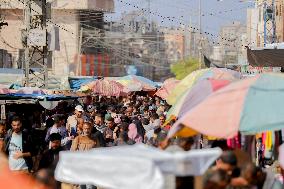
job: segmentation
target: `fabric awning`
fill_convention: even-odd
[[[248,48],[247,51],[247,56],[249,64],[250,65],[256,67],[256,66],[261,67],[284,67],[284,49],[268,49],[256,50],[252,50]]]

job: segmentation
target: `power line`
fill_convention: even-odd
[[[167,19],[170,21],[174,21],[175,20],[166,17],[159,14],[155,15],[158,16],[162,18]],[[71,32],[57,24],[52,22],[49,20],[49,22],[53,23],[53,24],[61,29],[65,30],[66,31]],[[125,3],[126,4],[130,6],[134,6],[132,7],[137,8],[139,9],[139,7],[135,5],[129,3]],[[203,32],[205,33],[199,32],[202,34],[208,35],[211,33],[207,32]],[[198,30],[198,28],[192,27],[190,26],[191,29],[199,31]],[[142,11],[146,11],[146,9],[142,8]],[[122,1],[122,0],[118,0],[123,3],[125,2]],[[155,14],[156,13],[150,12],[151,14]],[[74,35],[75,35],[72,31],[71,33]],[[85,12],[89,12],[91,11],[87,11]],[[21,2],[20,0],[17,1]],[[22,3],[24,4],[23,1]],[[181,22],[180,24],[182,24]],[[183,31],[185,31],[184,29]],[[216,34],[215,36],[217,36]],[[225,38],[224,40],[226,40]],[[212,37],[212,34],[211,35]],[[242,40],[241,41],[242,43]]]
[[[213,34],[212,33],[206,32],[204,32],[200,31],[199,30],[197,27],[188,26],[189,25],[185,24],[181,23],[183,22],[180,22],[181,26],[182,24],[185,25],[186,25],[191,28],[192,29],[197,31],[201,34],[209,35],[213,36],[211,35],[218,36]],[[139,7],[130,3],[124,2],[124,0],[118,0],[121,2],[127,4],[125,5],[133,6],[135,8],[140,9]],[[175,22],[174,21],[174,19],[167,18],[169,21]],[[162,18],[166,18],[167,17],[163,17],[165,16],[157,15],[158,16]],[[229,42],[230,40],[224,38],[222,39]],[[185,31],[185,29],[181,30],[184,31]],[[241,39],[240,42],[243,42]],[[243,44],[242,47],[245,47]],[[154,13],[149,12],[152,14]],[[142,9],[143,11],[143,8]]]
[[[98,42],[102,43],[103,45],[111,49],[126,53],[128,59],[134,60],[138,60],[136,59],[130,58],[129,55],[127,55],[129,52],[125,50],[124,50],[121,48],[113,46],[115,45],[109,44],[105,41],[100,40],[98,39],[94,39],[97,40],[98,40]],[[145,63],[144,64],[159,68],[167,68],[163,66],[159,66]],[[150,58],[148,57],[150,59],[152,58],[153,59],[151,56]],[[158,57],[157,59],[159,59]]]
[[[74,33],[67,30],[68,29],[63,28],[59,25],[54,23],[55,22],[50,21],[49,22],[53,23],[53,24],[61,29],[62,29],[74,35],[76,35]],[[210,36],[210,34],[209,32],[205,32],[203,33]],[[191,27],[191,28],[195,30],[198,28]],[[89,11],[83,11],[89,13],[91,12]],[[135,6],[135,8],[140,8],[137,6]],[[164,16],[163,18],[168,18]],[[215,36],[219,37],[219,35],[217,36],[216,34]],[[214,35],[212,34],[211,34],[212,37]],[[145,13],[145,11],[142,12]],[[183,31],[185,31],[184,28]],[[170,20],[169,17],[168,19]],[[214,45],[214,40],[213,43]],[[17,0],[19,1],[21,0]],[[217,44],[219,44],[218,42]],[[73,12],[74,14],[74,11]],[[162,33],[163,35],[163,32]]]

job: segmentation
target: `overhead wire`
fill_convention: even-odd
[[[126,3],[127,5],[132,6],[135,8],[140,8],[138,6],[130,4],[131,3]],[[82,12],[92,12],[89,10],[82,10]],[[162,16],[160,15],[156,15],[159,16],[165,19],[166,18],[170,18],[168,17]],[[210,33],[208,32],[204,32],[205,35],[210,35]],[[54,25],[59,27],[60,28],[60,26],[54,23],[53,22]],[[198,28],[192,27],[191,28],[196,30]],[[171,21],[175,21],[173,19],[169,19]],[[66,29],[65,28],[61,28],[62,29],[66,31]],[[124,1],[120,0],[118,1],[122,2]],[[147,10],[145,9],[141,8],[143,9],[141,10]],[[151,12],[149,12],[153,14],[155,13]],[[218,37],[220,36],[214,35]],[[74,35],[73,31],[72,34]],[[21,0],[17,0],[19,1]],[[224,40],[226,40],[225,38]],[[212,37],[212,34],[211,35]]]
[[[109,48],[118,50],[127,54],[131,53],[130,52],[126,50],[123,49],[123,47],[122,49],[120,45],[113,44],[105,41],[101,40],[98,38],[93,38],[96,40],[101,43],[105,45]],[[161,60],[163,58],[148,57],[150,56],[146,57],[148,56],[144,56],[145,58],[154,59],[152,58]],[[169,60],[165,58],[164,60]],[[119,47],[116,47],[117,46]]]
[[[147,35],[145,36],[143,36],[140,38],[144,40],[142,41],[145,41],[149,43],[151,43],[156,45],[160,44],[158,45],[165,45],[165,44],[164,42],[152,41],[146,39],[154,38],[152,39],[157,39],[157,35],[154,36],[149,38]],[[93,26],[91,28],[95,29],[96,30],[103,31],[101,32],[106,32],[106,30],[97,28]],[[100,39],[104,39],[103,37],[99,37]],[[133,39],[132,37],[129,37],[130,40],[132,38]],[[98,37],[93,36],[97,39]],[[107,40],[109,37],[106,37]],[[134,37],[134,39],[137,39],[137,38]]]
[[[53,23],[56,27],[57,26],[62,29],[66,31],[68,30],[64,29],[58,25],[57,24]],[[208,32],[204,32],[204,34],[208,34],[206,33],[210,34]],[[134,6],[136,8],[140,8],[138,6]],[[89,11],[83,11],[86,12],[91,12]],[[74,35],[74,34],[72,31],[71,33]],[[193,29],[197,29],[195,28],[193,27]],[[53,22],[51,21],[50,21],[51,23]],[[185,31],[184,28],[183,31]],[[163,17],[166,18],[168,17]],[[21,0],[17,0],[19,1]],[[143,10],[143,9],[142,8],[142,10]],[[152,12],[152,14],[153,14],[153,13]],[[70,32],[70,31],[69,30],[69,32]],[[212,36],[212,35],[211,34],[211,36]]]
[[[192,29],[197,31],[201,34],[209,35],[213,36],[211,35],[218,36],[216,35],[215,35],[209,32],[205,32],[199,31],[200,30],[196,27],[188,26],[187,24],[179,23],[185,25],[186,25]],[[127,5],[132,6],[139,9],[139,7],[127,2],[124,2],[124,0],[117,0],[119,1],[126,4]],[[229,42],[229,40],[225,38],[221,37],[224,38],[222,39]],[[174,21],[174,19],[167,19],[170,21]],[[185,29],[182,29],[182,31],[185,31]],[[243,44],[242,47],[245,47],[246,45],[244,46]],[[243,42],[243,40],[239,40],[242,42]]]
[[[66,30],[64,31],[68,31],[66,29],[55,23],[49,20],[49,22],[53,23],[53,24],[61,29]],[[135,8],[138,8],[139,10],[139,7],[135,5],[129,4],[131,3],[126,3],[127,5],[132,6]],[[199,30],[197,28],[189,26],[193,29],[195,30]],[[208,35],[210,33],[208,32],[204,32],[204,34]],[[164,17],[160,15],[156,15],[162,17],[162,18],[166,18],[164,15]],[[24,4],[21,0],[17,0],[20,2]],[[169,19],[171,21],[175,21],[173,19]],[[83,11],[87,12],[91,12],[89,11],[87,11],[83,10]],[[75,35],[72,31],[71,33],[74,35]],[[121,0],[120,0],[120,2],[124,2]],[[153,14],[153,12],[149,12],[152,14]],[[143,7],[142,10],[144,10]],[[202,35],[202,32],[201,33]]]

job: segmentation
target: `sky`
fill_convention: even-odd
[[[199,0],[115,0],[115,13],[108,15],[108,19],[116,20],[120,17],[122,12],[128,12],[132,10],[140,10],[148,7],[148,1],[150,1],[151,9],[151,19],[157,23],[162,26],[175,26],[180,25],[180,23],[188,25],[191,23],[191,27],[198,27],[198,15]],[[245,2],[240,2],[240,0],[202,0],[202,14],[205,14],[202,17],[202,31],[205,32],[216,35],[219,33],[221,26],[229,24],[235,21],[239,21],[245,24],[246,20],[246,14],[247,8],[253,7],[253,3],[251,1]],[[171,17],[172,21],[166,20],[156,15]]]

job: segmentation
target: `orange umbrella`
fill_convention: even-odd
[[[48,189],[44,185],[39,183],[32,178],[32,177],[27,174],[23,173],[17,173],[10,171],[8,167],[8,163],[4,155],[0,154],[0,188],[3,189]]]

